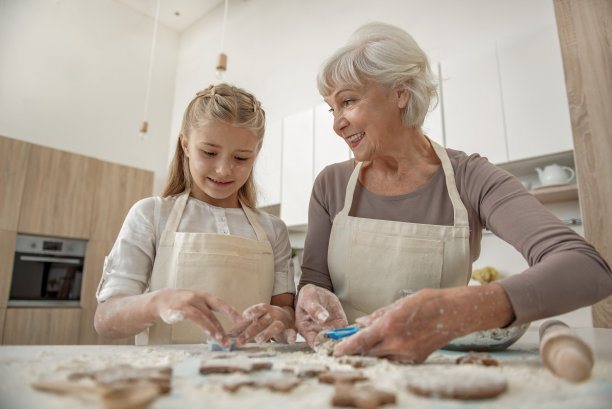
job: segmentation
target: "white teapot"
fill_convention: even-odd
[[[541,168],[536,168],[537,173],[542,186],[565,184],[571,182],[575,175],[574,169],[566,166],[562,166],[555,164],[551,165],[547,166],[542,170]]]

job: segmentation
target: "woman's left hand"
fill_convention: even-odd
[[[295,343],[297,334],[294,325],[293,311],[291,307],[284,307],[262,303],[247,308],[242,315],[244,323],[231,331],[231,335],[236,336],[235,342],[236,346],[241,346],[254,339],[258,343],[263,343],[273,339],[278,342]]]
[[[443,289],[426,289],[400,299],[393,303],[357,320],[362,329],[354,335],[343,339],[334,349],[335,356],[360,354],[383,357],[400,361],[420,363],[424,361],[430,354],[455,338],[474,331],[504,326],[513,320],[513,310],[505,292],[499,284],[486,286],[462,287]]]

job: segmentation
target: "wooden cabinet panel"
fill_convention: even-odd
[[[79,339],[80,321],[80,308],[8,308],[6,312],[3,339],[3,343],[9,345],[71,345],[78,344]]]
[[[0,229],[16,231],[23,190],[26,174],[26,170],[31,144],[6,137],[0,136]]]
[[[0,230],[0,308],[6,308],[9,296],[12,273],[13,268],[16,239],[16,232],[12,231]]]
[[[80,329],[79,344],[86,345],[134,345],[134,337],[131,337],[113,340],[102,337],[95,332],[94,325],[95,308],[81,308],[81,314]]]
[[[91,240],[115,240],[123,223],[124,219],[132,205],[139,200],[152,195],[153,183],[153,172],[107,162],[100,161],[98,166],[91,218],[91,227],[88,236]]]
[[[3,338],[4,330],[4,324],[5,320],[6,310],[5,308],[0,308],[0,342]]]
[[[81,292],[81,306],[84,308],[95,308],[97,305],[96,296],[96,292],[102,273],[105,256],[108,255],[114,243],[113,241],[104,241],[92,240],[88,242],[84,268],[83,271],[83,278]]]
[[[99,161],[79,155],[35,145],[31,145],[18,228],[19,232],[73,238],[88,238],[90,229],[90,216],[92,209],[95,185],[96,165]]]
[[[263,207],[280,204],[281,198],[281,157],[282,135],[282,122],[281,120],[266,124],[266,131],[262,148],[255,163],[254,173],[258,194],[257,207]]]

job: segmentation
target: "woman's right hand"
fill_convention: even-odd
[[[296,327],[299,332],[306,340],[311,348],[318,333],[324,330],[346,327],[348,324],[346,316],[339,300],[335,294],[321,287],[316,286],[312,284],[308,284],[300,290],[296,304]]]
[[[213,339],[225,348],[229,348],[231,344],[230,339],[213,313],[218,312],[224,315],[229,319],[236,324],[242,323],[243,319],[230,305],[221,299],[209,293],[184,289],[161,289],[151,293],[151,303],[149,308],[151,313],[156,319],[160,319],[164,322],[171,325],[187,319],[193,322],[197,325],[202,328],[207,337]]]

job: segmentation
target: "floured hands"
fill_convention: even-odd
[[[503,288],[497,284],[488,286],[460,287],[444,289],[426,289],[398,300],[392,304],[382,308],[367,316],[359,318],[356,322],[363,327],[357,334],[346,338],[334,347],[334,356],[361,354],[382,357],[402,361],[419,363],[424,361],[430,354],[455,338],[474,331],[504,326],[513,320],[513,311]]]
[[[293,309],[290,307],[284,307],[262,303],[250,307],[243,312],[242,316],[243,322],[231,330],[231,335],[236,337],[235,342],[236,346],[241,346],[254,339],[258,343],[262,343],[272,339],[278,342],[286,342],[291,344],[295,343],[297,334],[294,327]]]
[[[339,300],[335,294],[321,287],[309,284],[301,288],[296,305],[296,328],[304,337],[310,346],[314,346],[314,341],[318,333],[324,330],[347,327],[348,323],[346,316]]]
[[[207,337],[213,339],[225,348],[229,348],[231,343],[230,339],[213,313],[218,312],[224,315],[232,321],[237,324],[242,322],[242,317],[231,306],[221,299],[211,294],[203,292],[183,289],[163,289],[151,293],[151,312],[155,317],[160,319],[168,324],[175,324],[185,319],[189,320],[201,327]]]

